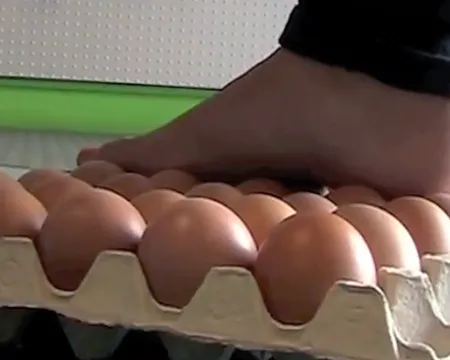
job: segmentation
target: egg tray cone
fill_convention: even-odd
[[[274,321],[267,312],[255,280],[247,270],[236,268],[216,268],[211,271],[188,305],[182,310],[161,306],[152,297],[137,258],[132,254],[117,252],[107,252],[100,254],[76,292],[62,292],[52,287],[46,277],[34,246],[30,240],[21,238],[5,238],[0,243],[0,308],[0,342],[14,338],[35,308],[50,310],[60,315],[61,325],[72,347],[80,358],[97,358],[118,348],[130,330],[157,331],[172,360],[228,360],[228,347],[268,351],[275,360],[296,360],[301,352],[322,358],[378,360],[415,360],[442,359],[450,356],[450,329],[448,322],[450,315],[450,258],[427,257],[422,260],[426,274],[412,274],[400,270],[382,269],[379,274],[380,288],[371,287],[342,282],[335,285],[329,292],[312,322],[302,327],[284,326]],[[87,338],[94,348],[85,347]]]

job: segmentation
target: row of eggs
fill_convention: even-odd
[[[105,250],[131,251],[137,254],[152,293],[161,304],[181,308],[187,305],[211,268],[217,266],[238,266],[251,270],[258,282],[268,310],[277,321],[292,324],[303,324],[311,320],[330,287],[338,280],[350,280],[376,286],[377,268],[388,266],[420,271],[420,256],[427,254],[445,254],[450,252],[450,194],[434,194],[426,199],[412,196],[387,201],[373,190],[359,186],[345,186],[321,195],[309,192],[291,192],[281,184],[268,179],[252,179],[236,186],[223,183],[200,183],[195,177],[182,171],[167,170],[150,177],[125,172],[113,164],[100,161],[89,161],[74,169],[70,174],[51,169],[31,170],[17,181],[4,174],[0,175],[0,236],[25,236],[33,239],[49,280],[59,289],[73,291],[78,287],[98,254]]]

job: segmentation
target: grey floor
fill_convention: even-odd
[[[76,155],[80,149],[86,146],[95,146],[112,139],[112,136],[74,134],[62,133],[38,132],[10,131],[0,130],[0,169],[8,172],[15,176],[19,176],[25,171],[30,168],[53,167],[67,170],[73,168],[75,164]]]
[[[14,178],[18,178],[28,170],[24,168],[16,168],[4,166],[0,166],[0,170],[1,172],[5,172],[10,175],[14,177]]]

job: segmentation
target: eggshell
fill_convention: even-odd
[[[430,201],[423,198],[412,196],[406,196],[394,200],[386,204],[384,208],[398,219],[407,229],[411,235],[421,256],[428,254],[445,254],[450,252],[450,220],[446,213],[437,205]]]
[[[184,195],[191,198],[196,197],[208,198],[219,202],[225,205],[232,205],[239,199],[244,195],[233,186],[223,183],[203,183],[195,186]]]
[[[28,190],[42,203],[48,212],[60,202],[78,193],[92,189],[90,185],[78,179],[67,176],[50,176],[35,183],[33,187]]]
[[[285,219],[295,214],[295,210],[289,205],[280,199],[276,197],[264,194],[250,194],[243,197],[232,205],[230,208],[242,219],[249,229],[258,247],[262,245],[269,235],[273,228]]]
[[[449,217],[450,215],[450,194],[446,193],[436,193],[431,195],[427,196],[427,199],[432,202],[439,206]]]
[[[314,316],[332,285],[341,280],[348,280],[370,285],[376,284],[376,272],[373,260],[369,249],[361,235],[351,224],[335,215],[327,213],[312,213],[296,215],[282,222],[272,233],[269,238],[261,247],[255,264],[254,271],[267,307],[273,318],[282,323],[297,325],[309,322]]]
[[[124,198],[112,192],[100,189],[93,189],[89,191],[81,192],[61,203],[50,212],[42,228],[37,247],[46,273],[52,284],[62,290],[73,291],[79,286],[98,254],[105,250],[114,250],[135,251],[145,228],[145,223],[138,211]]]
[[[380,194],[374,190],[370,188],[363,186],[353,185],[355,186],[343,186],[336,189],[331,190],[328,196],[330,200],[339,206],[348,204],[353,203],[362,203],[377,206],[382,206],[386,202]]]
[[[23,237],[34,239],[39,233],[43,223],[47,215],[47,211],[37,199],[17,183],[7,181],[3,183],[0,179],[0,236]]]
[[[236,188],[244,194],[254,194],[258,193],[280,197],[287,195],[289,191],[288,189],[278,182],[270,179],[262,178],[257,178],[255,179],[251,179],[243,182],[239,184]]]
[[[89,161],[79,166],[71,172],[71,176],[78,179],[83,181],[93,186],[97,186],[108,178],[123,172],[123,170],[115,164],[104,161],[98,160],[93,161]]]
[[[191,175],[186,172],[178,170],[164,170],[150,177],[150,182],[153,189],[167,189],[176,191],[181,193],[185,193],[198,183],[198,181],[195,177]]]
[[[21,187],[20,183],[14,178],[5,172],[0,171],[0,188],[8,186],[14,186]]]
[[[59,170],[50,168],[42,168],[40,169],[33,169],[27,172],[20,177],[19,176],[18,182],[27,190],[32,192],[34,188],[41,185],[42,182],[45,182],[56,177],[58,178],[63,177],[68,177],[69,174]]]
[[[81,150],[80,151],[77,156],[76,161],[77,166],[79,166],[89,161],[92,161],[96,159],[97,151],[98,153],[98,148],[94,147],[86,147]]]
[[[120,195],[129,200],[130,200],[142,193],[149,191],[151,187],[150,179],[145,176],[133,173],[119,173],[121,174],[114,175],[108,178],[104,181],[98,185],[98,187],[112,191]]]
[[[222,266],[235,266],[249,268],[253,265],[257,252],[254,242],[245,224],[230,210],[221,204],[212,200],[200,198],[180,200],[160,217],[157,222],[147,228],[138,251],[138,255],[151,290],[157,300],[162,304],[179,308],[185,307],[202,283],[205,277],[213,267]]]
[[[346,220],[351,224],[360,232],[367,244],[372,254],[377,269],[384,267],[390,267],[407,269],[413,272],[419,272],[421,268],[420,258],[414,242],[411,236],[402,223],[389,213],[377,207],[363,204],[350,204],[339,207],[335,214]]]
[[[336,210],[336,205],[332,202],[324,197],[317,194],[306,192],[296,192],[298,193],[291,194],[283,198],[283,200],[295,209],[298,213],[311,212],[328,212],[330,213]]]
[[[186,198],[183,195],[174,191],[166,189],[158,189],[143,193],[131,200],[132,205],[138,210],[148,225],[152,223],[162,214],[166,211],[177,202]]]

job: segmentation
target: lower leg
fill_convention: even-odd
[[[200,174],[242,175],[259,170],[291,177],[301,177],[308,174],[330,184],[361,182],[393,194],[422,194],[434,191],[450,190],[450,102],[445,97],[410,91],[386,84],[370,75],[317,61],[282,48],[211,98],[156,132],[128,140],[106,144],[99,152],[100,157],[113,161],[133,171],[152,172],[167,168],[183,168]]]

